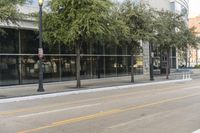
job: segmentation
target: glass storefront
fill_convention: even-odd
[[[19,77],[19,73],[18,69],[19,71],[18,64],[18,57],[16,56],[11,56],[7,55],[5,56],[0,56],[0,85],[8,85],[6,84],[11,85],[18,84],[19,80],[18,81]]]
[[[0,36],[1,40],[0,41],[0,86],[5,85],[14,85],[21,84],[38,83],[38,74],[39,70],[37,53],[38,47],[38,35],[37,31],[25,30],[5,29],[6,34]],[[97,45],[93,46],[89,45],[83,45],[81,52],[81,79],[102,78],[108,77],[130,75],[131,67],[130,53],[129,49],[125,46],[117,46],[107,45]],[[44,74],[44,82],[64,81],[76,79],[76,61],[75,48],[71,46],[60,45],[52,46],[44,43],[44,50],[45,56],[43,60],[44,64],[43,66]],[[135,62],[134,69],[136,74],[143,74],[143,60],[142,56],[135,56],[136,64]]]

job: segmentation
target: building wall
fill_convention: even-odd
[[[33,83],[38,83],[38,73],[39,69],[38,64],[38,54],[37,56],[39,42],[38,37],[36,20],[32,17],[29,17],[30,13],[34,13],[38,12],[38,5],[26,5],[19,8],[20,12],[24,13],[28,16],[22,20],[18,23],[19,25],[1,23],[0,26],[2,28],[8,33],[4,35],[0,35],[1,40],[0,41],[0,86],[5,85],[11,85]],[[82,46],[81,55],[81,79],[92,78],[98,78],[111,77],[126,75],[130,75],[131,67],[130,48],[125,46],[119,47],[107,46],[106,44],[102,46],[89,46],[86,44]],[[48,44],[44,44],[44,55],[45,53],[44,62],[44,82],[59,81],[74,80],[76,73],[75,67],[76,69],[75,58],[76,56],[74,47],[70,47],[63,45],[57,45],[52,47]],[[134,69],[136,74],[143,74],[143,59],[141,55],[136,55],[135,60]]]
[[[164,10],[171,11],[177,13],[184,13],[183,19],[184,19],[186,24],[188,24],[188,20],[189,4],[189,0],[132,0],[138,3],[139,1],[142,4],[146,4],[153,8],[154,8],[158,10]],[[178,53],[175,48],[172,48],[171,51],[171,57],[170,55],[171,61],[171,68],[179,68],[177,67],[183,63],[181,62],[179,62],[178,55]],[[149,57],[148,44],[144,44],[143,51],[143,58],[144,64],[149,64]],[[160,68],[162,68],[162,65],[164,62],[166,65],[166,60],[162,60],[162,58],[166,59],[164,58],[159,55],[155,57],[156,63],[154,61],[154,64],[159,64],[161,65]],[[149,73],[149,69],[146,69],[145,65],[144,68],[144,72],[148,74]],[[124,0],[116,0],[115,1],[121,2]],[[161,62],[158,62],[159,58],[161,58],[160,61]],[[165,67],[164,64],[163,67]],[[156,51],[155,53],[157,53]],[[157,66],[156,68],[158,68]],[[145,46],[146,45],[148,46]]]
[[[182,13],[184,13],[183,19],[184,19],[186,24],[188,24],[188,14],[189,8],[188,3],[189,5],[189,0],[141,0],[142,3],[145,3],[149,5],[149,6],[154,8],[158,10],[165,10],[170,11],[181,14]],[[172,47],[170,56],[171,60],[171,68],[178,68],[178,67],[180,63],[178,61],[178,53],[177,53],[175,48],[173,48]],[[161,57],[160,61],[161,67],[162,69],[162,62],[166,63],[165,62]],[[156,60],[158,60],[158,57],[156,57]],[[145,56],[144,58],[146,58]]]
[[[5,35],[0,35],[1,40],[0,41],[0,85],[11,85],[33,83],[37,83],[38,79],[38,73],[39,69],[38,64],[38,57],[37,53],[38,49],[38,33],[32,30],[23,29],[19,29],[3,28],[8,33]],[[99,45],[91,46],[84,43],[81,50],[81,78],[86,79],[112,77],[130,75],[131,67],[130,48],[124,46],[118,47],[110,45]],[[51,47],[47,44],[43,43],[44,45],[44,82],[75,80],[76,70],[75,71],[76,66],[75,59],[76,59],[75,48],[71,46],[59,45],[51,46]],[[141,55],[134,56],[136,60],[134,66],[135,74],[143,74],[143,59]]]
[[[191,27],[195,27],[196,28],[195,31],[198,36],[200,33],[200,16],[198,16],[194,18],[190,18],[189,21],[189,25],[190,29]]]
[[[189,49],[188,54],[189,55],[188,59],[188,63],[190,67],[194,67],[196,65],[200,65],[200,43],[197,49],[191,48]],[[195,30],[195,34],[198,36],[200,36],[200,16],[196,16],[198,17],[190,18],[189,21],[189,26],[190,28],[194,27],[196,28]]]
[[[1,23],[0,26],[1,27],[8,31],[8,34],[3,36],[1,34],[0,47],[0,86],[3,85],[19,84],[36,83],[38,79],[38,58],[37,54],[38,48],[38,33],[34,31],[38,27],[33,18],[28,16],[19,22],[19,26],[11,24],[9,25]],[[81,65],[81,78],[98,78],[114,76],[130,75],[131,66],[130,63],[130,48],[125,46],[119,47],[111,47],[113,46],[105,47],[108,45],[98,46],[93,47],[86,45],[82,48]],[[44,82],[56,81],[75,80],[75,49],[72,47],[67,47],[63,45],[58,45],[50,48],[48,44],[44,44],[44,51],[45,55],[44,62]],[[145,43],[143,52],[144,51],[143,55],[139,55],[135,56],[136,61],[134,66],[136,74],[149,74],[149,46]],[[163,9],[170,10],[170,2],[167,0],[147,0],[151,6],[160,10]],[[30,13],[34,13],[38,11],[38,6],[25,5],[27,6],[19,7],[20,11],[26,13],[27,15]]]
[[[169,0],[141,0],[141,2],[149,5],[149,6],[158,10],[163,10],[161,9],[166,10],[170,10],[170,4]]]

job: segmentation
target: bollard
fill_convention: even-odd
[[[189,71],[189,79],[191,79],[191,73]]]
[[[185,72],[185,79],[187,79],[187,72]]]

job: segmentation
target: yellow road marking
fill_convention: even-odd
[[[126,93],[117,95],[107,96],[96,98],[89,99],[76,101],[74,102],[66,103],[62,103],[53,105],[39,106],[28,108],[14,110],[2,112],[0,112],[0,115],[6,116],[9,115],[14,115],[18,113],[29,112],[31,112],[35,110],[42,109],[51,108],[60,106],[65,105],[78,104],[80,103],[92,101],[104,99],[111,98],[115,99],[116,97],[116,99],[120,97],[133,95],[145,93],[144,94],[151,92],[155,90],[155,92],[158,92],[166,90],[172,90],[170,89],[174,90],[181,89],[181,88],[168,87],[170,88],[154,89],[141,91],[130,93]],[[181,86],[180,86],[178,87],[183,87]]]
[[[107,116],[113,114],[118,113],[122,110],[117,109],[113,109],[115,110],[111,110],[106,112],[101,112],[94,114],[80,117],[74,118],[69,119],[57,122],[55,122],[50,125],[44,126],[37,128],[32,129],[18,132],[19,133],[27,133],[34,132],[42,130],[49,128],[56,127],[60,125],[74,123],[86,120],[94,119],[100,117]]]
[[[75,123],[88,120],[95,119],[101,117],[109,116],[115,114],[116,114],[133,110],[141,109],[158,105],[162,105],[163,104],[172,102],[180,100],[191,97],[200,95],[200,93],[196,93],[194,94],[188,95],[174,98],[163,100],[156,102],[140,105],[137,105],[135,106],[122,109],[114,109],[109,111],[103,112],[101,112],[94,114],[78,117],[73,118],[60,121],[54,122],[49,125],[43,126],[36,128],[26,130],[18,132],[19,133],[28,133],[44,130],[50,128],[52,128],[64,125],[69,124]]]

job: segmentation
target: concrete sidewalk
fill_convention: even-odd
[[[0,87],[0,99],[4,99],[16,97],[30,96],[37,95],[49,94],[53,93],[66,92],[70,92],[84,90],[95,89],[99,88],[99,89],[107,87],[121,86],[126,85],[131,85],[148,83],[162,81],[167,81],[165,76],[157,76],[154,81],[150,81],[148,78],[148,76],[140,75],[136,75],[135,78],[135,83],[131,83],[130,80],[130,76],[118,77],[106,78],[98,79],[94,79],[82,80],[82,88],[76,88],[76,81],[57,82],[51,83],[44,83],[44,86],[45,92],[37,92],[38,85],[36,84],[24,85],[10,86]],[[177,77],[171,76],[169,80],[172,80],[181,79],[181,76]]]

